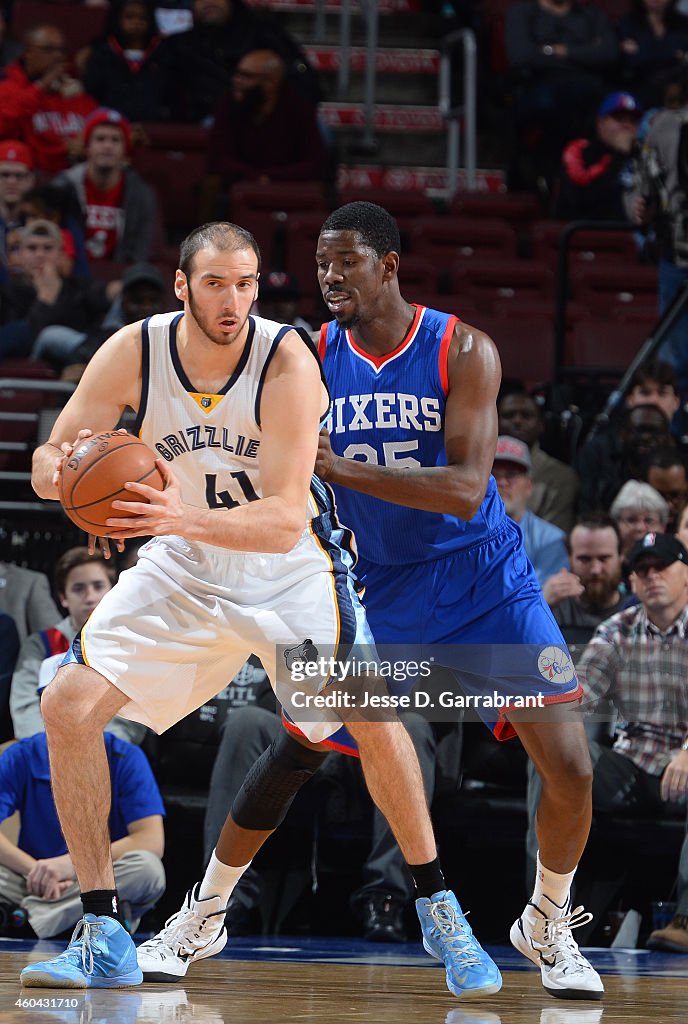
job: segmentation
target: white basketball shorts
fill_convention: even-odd
[[[141,548],[136,566],[125,571],[93,612],[73,646],[70,660],[91,666],[130,698],[119,714],[161,733],[224,690],[252,652],[260,658],[275,690],[284,702],[285,688],[293,687],[286,659],[277,646],[298,647],[308,641],[324,649],[337,651],[340,644],[362,644],[372,650],[373,640],[345,558],[337,558],[338,549],[328,551],[307,527],[296,546],[287,554],[242,553],[194,543],[177,536],[156,537]],[[308,721],[296,723],[312,743],[322,741],[342,726],[335,710],[327,708],[319,716],[309,709]],[[329,679],[325,674],[298,684],[300,690],[316,694]]]

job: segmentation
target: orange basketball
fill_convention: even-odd
[[[112,501],[119,500],[146,502],[143,496],[123,489],[126,482],[140,482],[160,490],[164,490],[164,483],[155,462],[156,454],[142,441],[133,435],[110,432],[88,438],[79,445],[64,464],[59,486],[59,497],[67,516],[84,531],[94,534],[107,534],[106,519],[127,516],[124,512],[112,508]]]

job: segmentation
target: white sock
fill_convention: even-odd
[[[198,899],[202,900],[214,897],[220,897],[222,904],[226,906],[235,887],[243,874],[250,865],[251,861],[243,866],[237,867],[226,865],[218,859],[214,849],[199,890]]]
[[[543,865],[538,850],[535,886],[531,902],[537,906],[541,906],[540,901],[541,897],[545,897],[563,912],[568,904],[571,885],[577,868],[566,874],[560,874],[550,870]],[[540,908],[546,911],[546,906]]]

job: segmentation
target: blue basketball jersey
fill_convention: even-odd
[[[447,465],[444,443],[444,421],[448,379],[448,355],[457,317],[418,305],[409,333],[393,351],[379,358],[364,351],[356,344],[350,332],[333,321],[322,326],[319,349],[333,404],[330,432],[331,447],[338,456],[391,467],[438,466]],[[360,558],[373,563],[391,565],[432,561],[472,545],[504,526],[505,513],[492,476],[484,499],[474,518],[467,522],[451,515],[418,510],[390,503],[341,486],[334,486],[339,519],[354,531]]]

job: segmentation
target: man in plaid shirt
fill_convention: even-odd
[[[632,589],[640,602],[600,623],[576,667],[584,690],[583,710],[587,713],[608,713],[610,707],[617,717],[616,737],[612,748],[596,742],[589,743],[594,770],[593,791],[593,810],[605,813],[676,813],[678,805],[684,805],[688,786],[688,587],[688,551],[674,535],[649,533],[630,550],[627,562]],[[653,932],[648,941],[648,947],[688,954],[688,836],[684,841],[680,854],[676,916],[667,927]],[[529,816],[532,830],[540,787],[538,777],[531,777],[528,794]]]

